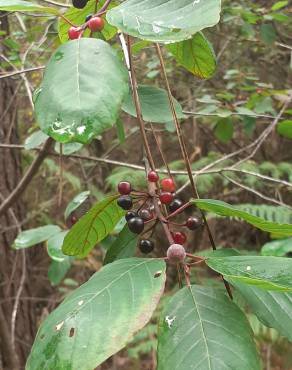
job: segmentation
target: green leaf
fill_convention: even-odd
[[[197,207],[203,210],[227,217],[235,217],[239,218],[260,229],[264,231],[274,233],[278,233],[284,236],[292,236],[292,224],[282,224],[265,220],[265,219],[255,216],[251,214],[246,211],[236,208],[236,207],[222,201],[217,200],[205,199],[197,199],[192,201]]]
[[[157,370],[224,370],[222,369],[260,370],[261,366],[253,338],[253,334],[248,322],[242,311],[222,292],[212,288],[193,285],[179,290],[168,303],[161,314],[158,336],[158,363]]]
[[[64,215],[65,219],[67,219],[71,213],[79,207],[83,202],[87,200],[90,194],[90,191],[84,191],[75,196],[71,202],[67,205]]]
[[[281,122],[277,125],[277,131],[280,135],[290,139],[292,139],[292,120],[285,120]]]
[[[62,155],[64,155],[64,156],[72,154],[78,151],[82,148],[83,148],[83,144],[78,143],[74,142],[63,144],[56,142],[55,145],[54,150],[58,153],[59,153],[60,155],[61,151],[60,145],[62,145]]]
[[[260,253],[264,256],[272,256],[281,257],[285,256],[289,253],[292,253],[292,238],[287,238],[289,239],[281,239],[266,243],[262,248]]]
[[[64,255],[62,251],[62,247],[64,239],[68,231],[61,231],[48,239],[47,246],[48,256],[49,254],[50,258],[58,262],[62,262],[68,258],[68,256]]]
[[[48,277],[52,285],[52,286],[56,286],[60,284],[65,277],[70,268],[71,267],[73,258],[71,257],[66,256],[64,260],[59,262],[55,260],[52,260],[48,271]]]
[[[124,126],[122,121],[118,118],[116,122],[117,134],[120,144],[124,143],[126,135],[125,134]]]
[[[263,324],[278,331],[282,335],[291,341],[292,341],[292,293],[279,292],[273,291],[266,291],[256,287],[250,286],[240,283],[231,282],[240,293],[249,305],[254,313]]]
[[[116,121],[123,100],[128,91],[128,78],[126,70],[113,48],[106,42],[100,40],[83,38],[78,40],[71,41],[59,47],[50,60],[46,68],[43,82],[35,94],[35,110],[37,119],[43,131],[56,140],[64,143],[73,141],[82,143],[86,143],[112,126]]]
[[[260,35],[263,42],[269,45],[273,43],[276,39],[277,37],[275,29],[273,25],[271,24],[262,24],[260,27]]]
[[[271,8],[272,11],[276,11],[281,9],[285,7],[287,4],[288,6],[289,1],[288,0],[284,0],[282,1],[278,1],[274,4],[273,5]]]
[[[266,290],[273,290],[292,291],[292,260],[288,258],[280,257],[247,256],[231,256],[229,257],[210,257],[206,259],[206,264],[212,269],[223,275],[226,280],[231,280],[235,282],[241,282],[245,284],[254,285]]]
[[[208,27],[215,26],[220,20],[221,0],[206,0],[202,1],[192,0],[184,0],[182,5],[181,1],[165,0],[127,0],[117,7],[114,8],[107,13],[107,19],[109,23],[115,26],[123,32],[132,36],[151,41],[162,42],[175,42],[182,41],[189,38],[196,33]]]
[[[112,196],[104,199],[96,204],[74,225],[66,236],[64,242],[62,249],[64,254],[69,255],[77,255],[81,257],[85,257],[97,243],[106,237],[114,229],[116,225],[123,216],[125,212],[118,206],[116,200],[119,196]]]
[[[18,235],[14,242],[13,248],[18,249],[22,249],[30,247],[36,245],[45,241],[48,240],[48,239],[61,231],[60,227],[56,225],[48,225],[40,227],[24,231],[18,234]]]
[[[231,118],[221,118],[217,123],[214,132],[216,137],[221,141],[225,143],[229,142],[232,138],[233,136],[234,128],[233,123]]]
[[[211,77],[215,72],[217,63],[215,54],[212,46],[207,39],[203,34],[204,33],[199,32],[190,39],[177,43],[166,45],[166,47],[175,58],[176,61],[183,67],[196,76],[203,79]]]
[[[38,130],[26,138],[24,145],[24,146],[26,150],[34,149],[38,147],[44,143],[48,138],[48,135],[44,134],[42,131]]]
[[[59,13],[55,8],[51,7],[45,7],[28,1],[16,0],[0,0],[0,10],[3,11],[17,11],[26,12],[24,11],[33,12],[37,12],[58,15]]]
[[[107,265],[94,275],[84,284],[67,297],[61,305],[48,316],[39,329],[38,333],[26,366],[26,370],[39,370],[43,368],[47,370],[68,369],[89,370],[93,369],[124,347],[133,337],[136,332],[145,326],[150,319],[164,290],[165,278],[165,262],[157,259],[134,259],[123,259]]]
[[[86,5],[83,9],[74,8],[74,6],[65,12],[64,16],[71,21],[74,25],[79,26],[83,25],[88,14],[95,14],[95,8],[97,5],[97,12],[104,4],[105,0],[99,0],[98,3],[94,0],[89,0]],[[68,31],[71,25],[62,18],[59,18],[58,31],[59,37],[62,43],[66,43],[69,39],[68,35]],[[117,29],[109,24],[110,23],[105,22],[105,26],[101,32],[102,37],[103,37],[107,40],[111,39],[117,33]],[[83,36],[88,37],[90,34],[90,30],[87,28],[83,34]],[[116,3],[115,1],[112,1],[109,8],[115,7]]]
[[[142,113],[143,118],[145,121],[158,123],[172,121],[173,119],[167,94],[165,90],[151,86],[144,85],[140,85],[138,89],[139,98],[141,103]],[[122,108],[125,112],[135,117],[137,116],[135,106],[133,101],[132,94],[129,93],[124,102]],[[182,107],[181,106],[176,99],[173,98],[178,118],[183,118],[185,117],[182,111]]]
[[[242,254],[237,250],[233,248],[218,248],[217,250],[207,249],[208,250],[203,250],[195,254],[197,255],[205,257],[224,257],[240,255]]]
[[[138,236],[138,235],[131,232],[130,231],[127,225],[126,224],[114,242],[107,251],[104,261],[104,264],[107,264],[119,259],[132,257],[135,253],[135,249],[137,244]]]

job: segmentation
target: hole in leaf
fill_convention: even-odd
[[[162,272],[163,271],[158,271],[154,274],[154,278],[157,278],[161,276]]]
[[[73,337],[75,333],[75,328],[71,328],[69,333],[69,337]]]

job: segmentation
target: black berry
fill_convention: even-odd
[[[129,195],[131,193],[132,189],[132,187],[130,183],[125,181],[118,183],[118,190],[121,195]]]
[[[72,4],[75,8],[82,9],[85,7],[88,1],[89,0],[72,0]]]
[[[169,210],[171,213],[176,211],[177,210],[181,207],[182,207],[183,203],[183,201],[177,198],[175,199],[171,202],[169,206]]]
[[[139,215],[143,220],[148,221],[152,219],[153,217],[153,215],[151,211],[147,209],[142,209],[139,213]]]
[[[134,211],[128,211],[125,216],[126,221],[129,221],[131,218],[136,217],[137,217],[137,213]]]
[[[128,210],[132,208],[133,204],[133,202],[131,196],[125,195],[123,195],[118,198],[117,203],[119,206],[125,210]]]
[[[88,22],[93,16],[94,15],[90,14],[86,16],[85,21],[86,22]]]
[[[203,224],[201,219],[196,217],[189,217],[186,222],[186,224],[185,224],[187,228],[191,230],[195,230],[202,226]]]
[[[132,217],[128,222],[128,226],[130,231],[136,234],[141,234],[144,229],[144,222],[142,218],[140,217]]]
[[[139,244],[139,248],[142,253],[147,254],[152,252],[154,248],[154,245],[153,241],[145,239],[142,239]]]

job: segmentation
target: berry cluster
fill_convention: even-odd
[[[104,19],[98,16],[94,16],[90,14],[85,18],[85,22],[83,26],[78,27],[74,26],[71,26],[68,31],[68,36],[70,40],[79,39],[82,35],[82,34],[86,28],[90,28],[88,29],[93,32],[98,32],[102,31],[105,25]],[[75,8],[81,9],[85,7],[88,1],[89,0],[72,0],[72,3]]]
[[[186,234],[181,231],[176,231],[172,230],[172,226],[186,228],[190,230],[195,230],[202,226],[202,219],[195,217],[190,217],[182,224],[173,223],[170,219],[184,211],[190,204],[184,204],[183,201],[175,196],[176,187],[172,178],[164,178],[159,183],[159,175],[154,171],[148,172],[149,192],[138,191],[133,189],[131,183],[127,181],[123,181],[118,184],[118,191],[120,195],[116,203],[127,212],[125,216],[130,232],[142,235],[138,245],[141,252],[146,254],[154,251],[154,242],[148,238],[143,238],[143,234],[151,234],[150,238],[152,236],[156,226],[160,222],[167,227],[167,234],[170,245],[167,252],[167,258],[169,262],[177,264],[183,262],[186,256],[185,250],[183,246],[187,240]],[[151,225],[146,231],[145,224]]]

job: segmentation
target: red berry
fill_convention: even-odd
[[[172,193],[168,192],[162,192],[159,197],[160,200],[162,204],[169,204],[173,201],[174,197],[174,195]]]
[[[174,242],[177,244],[183,245],[186,242],[187,238],[185,234],[181,232],[173,232],[172,235]]]
[[[104,27],[104,20],[100,17],[93,17],[89,20],[88,25],[89,29],[94,32],[101,31]]]
[[[183,262],[186,257],[186,253],[184,248],[182,245],[178,244],[173,244],[168,248],[167,253],[167,255],[169,262],[175,264]]]
[[[170,178],[166,178],[162,180],[161,181],[161,186],[163,191],[170,192],[175,192],[175,185],[174,181]]]
[[[78,220],[76,216],[74,215],[71,216],[71,222],[73,226]]]
[[[148,174],[148,180],[151,182],[157,182],[159,179],[159,177],[156,171],[150,171]]]
[[[78,39],[79,38],[81,33],[81,29],[77,27],[72,27],[74,26],[70,27],[68,31],[68,35],[70,40]]]
[[[199,227],[203,225],[202,220],[196,217],[189,217],[186,222],[186,224],[185,224],[187,228],[191,230],[195,230],[199,228]]]
[[[118,190],[121,195],[129,195],[131,193],[132,189],[131,183],[125,181],[118,183]]]

